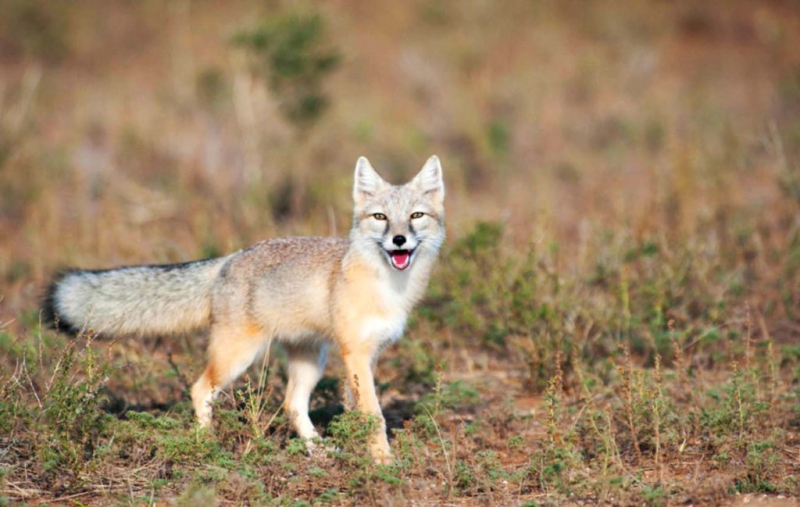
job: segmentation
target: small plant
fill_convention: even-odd
[[[636,396],[634,369],[629,348],[623,345],[624,365],[617,367],[620,377],[626,421],[633,446],[640,463],[642,459],[641,446],[639,440],[639,431],[637,425],[637,406],[639,401]]]
[[[505,122],[497,120],[490,123],[487,129],[487,138],[490,150],[493,155],[499,158],[506,156],[509,149],[509,141],[510,137],[509,128]]]
[[[524,437],[517,435],[509,438],[507,442],[507,446],[511,449],[516,451],[520,451],[524,449],[525,444]]]
[[[102,390],[108,379],[109,367],[104,364],[98,365],[92,346],[92,336],[88,334],[85,348],[79,351],[74,342],[68,346],[59,359],[52,381],[42,401],[41,420],[49,430],[41,436],[48,436],[40,448],[45,462],[50,464],[50,468],[63,467],[77,477],[91,461],[101,436],[106,428],[107,418],[100,408],[102,400]]]
[[[440,414],[442,410],[468,409],[478,401],[478,393],[466,383],[459,381],[448,384],[443,384],[441,373],[437,374],[436,386],[433,392],[425,395],[416,405],[414,409],[416,416],[414,420],[416,430],[422,435],[430,437],[437,433],[436,424],[436,419]]]
[[[304,440],[300,438],[291,438],[287,443],[286,447],[286,451],[290,456],[307,455],[307,450],[306,445]]]
[[[743,492],[774,492],[776,488],[770,481],[780,457],[775,450],[776,444],[776,440],[770,439],[768,440],[757,440],[748,443],[745,460],[746,472],[746,476],[738,482],[738,489]]]
[[[562,378],[557,375],[550,379],[545,396],[545,401],[547,437],[543,452],[530,460],[528,467],[528,474],[539,486],[546,490],[553,488],[563,493],[570,492],[577,483],[576,473],[581,467],[582,458],[573,445],[575,436],[571,433],[563,434],[561,421],[563,417],[562,396]]]
[[[328,426],[328,438],[333,445],[341,450],[341,455],[348,459],[361,460],[366,453],[368,444],[373,435],[379,430],[379,421],[377,417],[357,411],[349,411],[335,417]]]
[[[243,390],[238,392],[237,396],[244,407],[244,414],[252,433],[253,437],[261,437],[273,423],[278,414],[280,409],[274,411],[273,415],[266,421],[263,421],[265,415],[268,411],[269,407],[268,403],[272,392],[272,386],[268,385],[269,373],[269,351],[267,351],[262,361],[258,376],[258,381],[255,387],[249,374],[245,376],[245,386]]]

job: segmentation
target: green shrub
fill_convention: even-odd
[[[253,29],[239,32],[234,38],[234,43],[247,49],[253,55],[255,71],[268,79],[270,88],[280,102],[281,110],[287,119],[301,131],[310,127],[321,117],[328,105],[328,99],[323,91],[323,81],[336,67],[340,60],[339,52],[330,46],[326,38],[326,28],[324,20],[319,13],[305,13],[290,11],[266,19]]]

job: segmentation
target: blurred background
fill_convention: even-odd
[[[233,504],[258,504],[275,497],[378,505],[377,497],[418,504],[532,505],[581,501],[618,505],[715,504],[735,493],[797,494],[800,436],[800,13],[798,1],[426,0],[390,1],[168,0],[0,0],[0,494],[17,500],[81,498],[89,506],[140,494],[143,504],[176,496],[197,479],[211,496],[185,505],[213,504],[214,494]],[[72,339],[41,328],[38,300],[53,272],[68,266],[96,269],[128,264],[181,262],[231,252],[267,238],[290,235],[347,235],[351,218],[352,173],[357,156],[365,155],[388,181],[403,183],[435,152],[445,168],[448,237],[425,299],[413,313],[406,334],[377,364],[378,387],[399,465],[391,471],[340,455],[326,473],[305,457],[280,414],[285,366],[279,353],[272,376],[249,373],[221,397],[216,436],[197,440],[187,390],[204,365],[204,335],[126,340]],[[359,434],[341,413],[336,354],[312,399],[312,418],[339,450]]]
[[[441,156],[447,177],[450,238],[457,241],[481,221],[501,227],[503,248],[521,252],[537,247],[559,269],[596,282],[626,263],[626,255],[669,253],[677,243],[736,266],[733,283],[741,290],[756,278],[792,284],[799,259],[786,249],[797,239],[798,157],[800,142],[800,7],[795,1],[721,2],[507,1],[314,2],[175,0],[57,2],[30,0],[1,0],[0,39],[0,313],[6,321],[33,307],[44,282],[60,266],[99,268],[122,264],[176,262],[230,252],[265,238],[284,235],[344,235],[349,227],[351,173],[357,156],[366,155],[386,178],[398,184],[413,175],[433,152]],[[796,287],[786,287],[776,306],[796,303]]]

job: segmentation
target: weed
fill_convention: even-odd
[[[288,441],[286,447],[286,451],[290,456],[305,455],[307,452],[305,442],[302,438],[293,438]]]
[[[349,411],[333,418],[328,427],[328,438],[335,447],[341,449],[340,454],[347,460],[354,461],[362,460],[366,452],[368,443],[371,437],[379,428],[379,422],[375,416],[355,411]]]
[[[74,344],[67,347],[60,359],[44,398],[41,419],[49,430],[41,436],[47,435],[47,440],[43,440],[40,448],[43,454],[43,460],[51,468],[62,467],[70,471],[76,479],[91,461],[101,436],[106,428],[107,418],[100,409],[102,398],[102,389],[108,378],[108,366],[96,365],[96,358],[91,347],[91,336],[85,348],[79,352]],[[76,370],[80,370],[86,377],[76,377]]]

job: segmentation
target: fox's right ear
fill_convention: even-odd
[[[357,160],[355,168],[353,194],[353,199],[356,205],[360,205],[388,185],[377,173],[366,158],[362,156]]]
[[[414,186],[424,193],[434,195],[440,203],[444,200],[445,189],[442,174],[442,167],[439,159],[436,155],[432,155],[427,161],[419,173],[409,184]]]

